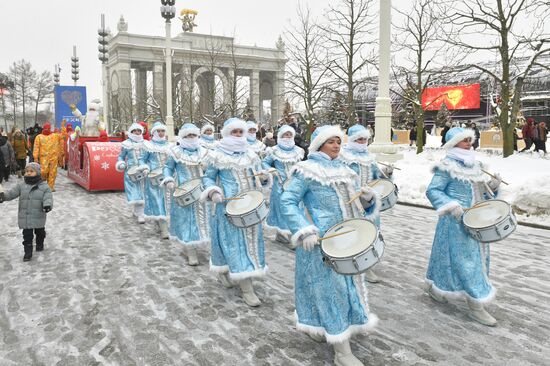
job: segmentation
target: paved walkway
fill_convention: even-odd
[[[21,233],[16,224],[16,202],[0,204],[0,365],[216,365],[331,365],[333,350],[324,344],[318,344],[293,329],[293,252],[276,243],[268,242],[267,255],[270,272],[265,280],[255,282],[263,305],[255,310],[247,307],[240,298],[237,289],[224,289],[208,270],[208,249],[200,250],[201,267],[188,267],[179,244],[156,240],[152,224],[134,225],[121,193],[88,193],[61,176],[54,197],[54,210],[48,215],[46,251],[35,254],[31,263],[22,263]],[[464,302],[456,302],[445,306],[434,303],[421,289],[436,221],[435,212],[423,209],[400,206],[383,215],[383,229],[388,251],[376,271],[384,279],[381,284],[370,286],[371,309],[381,318],[377,330],[371,334],[357,337],[351,346],[367,365],[550,365],[550,298],[549,261],[550,232],[521,227],[507,240],[493,245],[492,278],[498,292],[496,300],[488,309],[499,321],[497,328],[487,328],[468,319]]]

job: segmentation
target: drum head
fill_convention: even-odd
[[[155,177],[160,176],[158,175],[163,175],[163,170],[161,169],[156,169],[152,171],[147,175],[152,178]]]
[[[328,236],[339,232],[343,232],[353,230],[352,232],[321,241],[322,250],[329,256],[335,258],[343,258],[353,256],[364,251],[374,243],[378,235],[378,230],[375,224],[365,219],[358,218],[344,221],[334,226],[325,232],[324,236]]]
[[[130,175],[134,175],[139,172],[138,166],[134,166],[128,169],[128,174]]]
[[[185,183],[179,187],[177,188],[181,190],[185,193],[193,191],[197,186],[201,185],[202,182],[201,179],[194,179]]]
[[[248,191],[244,193],[237,196],[238,197],[243,197],[242,199],[234,200],[228,202],[226,206],[226,213],[233,215],[240,215],[249,212],[259,206],[264,200],[262,192],[256,191]]]
[[[489,200],[479,204],[482,206],[468,210],[464,215],[462,220],[466,226],[476,229],[488,227],[497,224],[510,214],[510,206],[507,202],[500,200]]]
[[[380,194],[381,197],[383,198],[389,195],[395,188],[394,183],[388,179],[379,179],[369,182],[368,184],[370,187]]]

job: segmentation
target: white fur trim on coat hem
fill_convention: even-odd
[[[456,201],[450,201],[437,209],[436,211],[440,217],[450,213],[452,211],[457,207],[461,207],[460,203],[459,203]]]
[[[468,294],[463,290],[459,291],[450,291],[442,290],[437,287],[432,280],[426,278],[425,282],[428,287],[428,291],[432,291],[436,294],[449,300],[463,299],[468,300],[481,304],[487,304],[493,301],[496,296],[496,290],[491,284],[491,291],[486,297],[478,299],[473,297]]]
[[[136,205],[144,205],[145,203],[145,201],[143,200],[136,200],[132,201],[128,201],[128,204],[133,205],[131,206]]]
[[[374,314],[371,313],[367,314],[368,320],[367,324],[355,325],[351,325],[343,332],[335,335],[327,333],[326,329],[324,327],[320,327],[312,326],[300,323],[298,319],[297,313],[295,311],[296,329],[299,331],[314,335],[320,336],[324,336],[328,344],[332,344],[341,343],[347,341],[352,337],[357,334],[363,334],[373,330],[377,326],[378,322],[378,317]]]
[[[145,219],[149,221],[167,221],[167,216],[165,215],[156,215],[158,216],[152,215],[148,215],[144,214]]]
[[[207,188],[201,193],[200,200],[201,202],[205,202],[210,199],[211,194],[215,192],[216,192],[222,195],[223,197],[223,192],[221,188],[217,186],[211,186]]]
[[[315,234],[319,235],[319,229],[314,225],[310,225],[301,229],[292,235],[291,239],[291,243],[295,248],[299,245],[301,245],[301,241],[306,237],[310,235]]]
[[[190,246],[198,247],[202,247],[210,244],[210,239],[198,240],[196,241],[186,242],[173,235],[169,235],[170,240],[175,241],[187,247]]]
[[[229,267],[228,265],[218,266],[213,264],[210,259],[210,265],[209,269],[211,272],[218,273],[228,273],[229,271]]]
[[[266,275],[268,270],[268,266],[267,265],[262,268],[253,271],[245,272],[233,273],[229,272],[229,279],[233,281],[238,281],[243,280],[249,278],[255,278],[262,277]]]

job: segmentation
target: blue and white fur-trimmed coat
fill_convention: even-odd
[[[245,229],[237,227],[230,223],[225,214],[227,202],[223,202],[215,205],[213,216],[210,221],[211,239],[211,258],[210,269],[215,272],[222,273],[229,273],[230,279],[239,281],[243,279],[264,276],[267,270],[265,259],[262,223]],[[251,177],[252,175],[261,171],[261,162],[257,154],[249,149],[243,153],[230,154],[219,149],[209,151],[204,161],[207,166],[203,179],[203,183],[205,188],[201,200],[205,201],[214,191],[221,193],[224,197],[229,198],[248,190],[262,190],[261,183],[259,177]]]
[[[487,185],[489,179],[483,174],[481,162],[477,162],[471,167],[466,166],[461,161],[447,157],[433,167],[434,176],[428,188],[426,194],[439,216],[426,277],[427,284],[432,285],[432,291],[449,298],[465,297],[481,303],[489,302],[494,298],[495,290],[489,280],[489,270],[490,258],[489,245],[478,242],[466,233],[462,220],[454,217],[449,213],[457,206],[468,208],[481,201],[492,198]]]
[[[298,162],[302,161],[304,157],[304,150],[296,146],[288,150],[277,145],[266,150],[267,154],[262,163],[262,167],[266,170],[274,167],[278,171],[275,177],[270,195],[270,211],[266,221],[266,226],[272,228],[276,229],[279,233],[287,235],[291,234],[286,220],[283,216],[281,208],[281,196],[283,192],[283,184],[290,176],[291,168]]]
[[[386,178],[377,165],[375,156],[367,152],[360,152],[344,147],[340,153],[339,158],[341,161],[355,171],[359,175],[361,188],[367,186],[369,182],[373,181],[373,180]],[[380,229],[380,215],[373,220]]]
[[[348,340],[353,334],[365,332],[376,324],[377,317],[369,312],[367,284],[364,274],[349,276],[339,274],[324,264],[320,246],[316,245],[312,251],[305,251],[301,246],[296,248],[295,271],[295,288],[296,326],[298,330],[308,333],[325,336],[328,343],[338,343]],[[291,243],[296,246],[306,236],[316,232],[321,236],[332,226],[347,219],[364,217],[373,221],[379,213],[380,205],[379,197],[375,194],[375,203],[366,209],[356,204],[359,200],[347,203],[360,188],[357,174],[339,160],[329,160],[314,154],[308,160],[296,164],[292,170],[291,180],[281,197],[281,207],[292,234]],[[305,205],[307,213],[300,203]]]
[[[126,164],[126,168],[124,170],[124,184],[127,201],[131,204],[144,204],[144,192],[143,181],[134,182],[130,180],[128,173],[128,169],[139,165],[140,152],[143,146],[143,142],[134,142],[128,138],[127,140],[123,141],[120,153],[115,167],[117,171],[122,171],[121,167],[122,163]]]
[[[183,207],[175,202],[172,191],[170,214],[170,238],[179,242],[185,245],[191,245],[198,246],[210,243],[209,208],[208,203],[197,201],[190,205]],[[203,174],[201,164],[201,159],[205,152],[203,148],[193,150],[185,149],[180,146],[172,146],[170,150],[170,154],[164,168],[164,178],[163,185],[171,181],[178,187],[194,179],[201,179]]]
[[[154,220],[167,220],[166,205],[166,199],[164,186],[160,185],[156,186],[152,184],[150,179],[146,177],[144,185],[144,191],[145,205],[144,214],[146,218]],[[170,149],[170,145],[166,139],[161,141],[144,141],[139,160],[139,163],[142,168],[147,168],[152,172],[159,169],[162,173],[168,157]]]

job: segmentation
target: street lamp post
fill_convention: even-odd
[[[103,121],[108,131],[112,131],[109,124],[109,105],[108,82],[107,62],[108,60],[108,44],[110,36],[110,30],[105,27],[105,15],[101,13],[101,28],[98,29],[98,40],[99,44],[98,48],[99,52],[98,57],[102,64],[102,76],[103,98]]]
[[[165,51],[166,69],[166,114],[165,121],[167,128],[167,134],[169,139],[174,139],[174,123],[172,113],[172,60],[171,37],[171,19],[175,17],[176,9],[174,5],[176,0],[161,0],[162,5],[161,8],[161,16],[165,19],[166,39],[166,47]]]
[[[378,95],[376,99],[375,114],[375,142],[371,145],[370,150],[377,153],[380,160],[396,160],[400,158],[397,154],[397,147],[391,143],[391,102],[389,90],[390,72],[391,38],[391,0],[380,0],[379,33],[379,63],[378,86]]]
[[[58,63],[54,67],[54,72],[53,76],[55,85],[60,85],[60,75],[61,69]]]
[[[77,56],[76,50],[76,46],[73,46],[73,56],[71,57],[72,75],[72,79],[74,82],[75,87],[79,78],[79,59]]]

